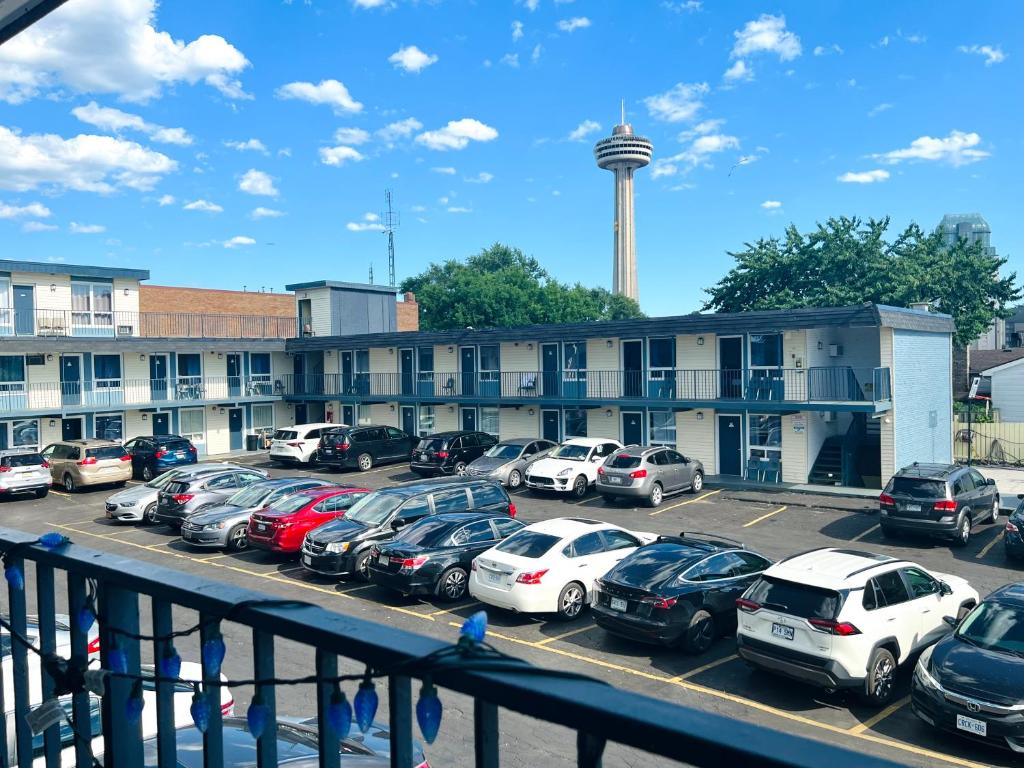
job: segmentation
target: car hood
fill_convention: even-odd
[[[310,538],[319,543],[327,543],[345,541],[361,540],[382,532],[380,528],[365,526],[359,523],[342,518],[325,524],[327,531],[323,525],[309,534]]]
[[[108,497],[107,501],[111,503],[136,502],[149,498],[156,498],[160,489],[152,488],[144,484],[126,488],[115,493]]]
[[[546,476],[556,476],[559,471],[567,468],[582,472],[588,466],[588,462],[564,459],[553,457],[547,457],[539,460],[530,465],[528,469],[530,474]]]
[[[1024,658],[1000,652],[976,647],[950,636],[939,642],[934,648],[931,658],[931,673],[943,687],[963,694],[1006,706],[1024,703],[1024,693],[1019,682],[1024,678]]]
[[[504,459],[496,457],[489,457],[483,456],[473,461],[469,466],[474,470],[487,471],[493,471],[513,462],[517,459]]]
[[[969,583],[966,579],[956,575],[933,571],[930,572],[932,576],[948,584],[953,590],[955,595],[962,595],[964,596],[977,595],[976,591]]]
[[[242,519],[248,519],[253,510],[244,508],[238,506],[237,505],[216,505],[204,507],[188,517],[188,522],[202,525],[214,523],[235,518]]]

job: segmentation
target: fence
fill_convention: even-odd
[[[296,337],[297,318],[257,315],[209,314],[181,312],[146,312],[0,309],[0,336],[85,337],[113,338],[132,337],[264,339],[285,339]]]
[[[966,421],[956,420],[954,424],[954,460],[965,463],[969,458],[973,463],[997,466],[1024,466],[1024,422],[1008,422],[972,423],[969,430]]]

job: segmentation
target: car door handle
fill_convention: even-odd
[[[895,617],[891,617],[887,619],[887,622],[893,622],[895,621]]]

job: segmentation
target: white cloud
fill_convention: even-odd
[[[727,150],[739,148],[740,144],[739,139],[734,136],[716,133],[702,135],[695,138],[688,148],[675,155],[656,160],[652,168],[652,178],[673,176],[682,171],[687,172],[700,165],[708,165],[711,156]]]
[[[24,191],[43,186],[104,193],[111,192],[118,186],[144,190],[151,189],[162,176],[176,169],[177,163],[164,155],[133,142],[113,137],[82,134],[68,139],[52,134],[22,135],[0,125],[0,188]]]
[[[344,84],[334,79],[326,79],[317,84],[302,81],[289,83],[277,89],[276,96],[281,99],[292,99],[304,101],[317,105],[330,105],[336,113],[359,113],[363,108],[362,103],[355,101]]]
[[[760,207],[767,210],[771,210],[778,209],[782,207],[782,202],[775,200],[764,200],[760,205]]]
[[[385,7],[392,7],[392,0],[352,0],[354,6],[365,9],[369,9]]]
[[[277,151],[277,155],[281,157],[291,157],[292,153],[291,149],[287,147],[283,147]]]
[[[239,190],[249,194],[276,197],[279,193],[274,184],[273,178],[266,173],[255,169],[249,169],[242,177],[239,183]]]
[[[24,206],[17,206],[5,204],[0,201],[0,219],[12,219],[25,217],[44,218],[51,216],[52,212],[45,206],[37,201]]]
[[[891,39],[888,35],[884,36],[878,41],[877,46],[884,48],[888,47],[891,41]]]
[[[519,68],[519,57],[518,53],[507,53],[501,57],[499,63],[515,68]]]
[[[427,210],[426,206],[420,205],[414,205],[410,207],[413,212],[424,212]]]
[[[98,234],[106,231],[106,227],[102,225],[90,224],[82,224],[72,221],[69,226],[69,231],[74,234]]]
[[[428,54],[413,45],[400,48],[387,59],[394,67],[409,72],[417,73],[438,61],[438,55]]]
[[[583,29],[591,26],[591,21],[586,17],[574,17],[569,19],[564,19],[557,22],[557,28],[561,31],[571,33],[578,29]]]
[[[488,183],[494,179],[494,175],[488,172],[479,172],[476,176],[463,179],[469,183],[475,183],[484,184]]]
[[[270,218],[276,218],[285,215],[282,211],[277,210],[260,206],[252,210],[249,216],[253,219]]]
[[[758,19],[747,22],[743,29],[734,32],[735,42],[731,52],[731,58],[741,58],[760,53],[776,53],[781,61],[788,61],[799,57],[802,51],[799,37],[794,33],[786,29],[785,17],[762,14]]]
[[[980,55],[985,57],[985,66],[990,66],[1004,61],[1008,57],[1002,50],[1000,46],[980,45],[975,44],[969,46],[961,45],[956,49],[962,53]]]
[[[33,233],[47,231],[53,231],[58,229],[57,225],[43,223],[43,222],[32,220],[23,223],[21,228],[23,232],[29,233]]]
[[[539,4],[539,0],[523,0],[524,6],[531,12],[536,10]]]
[[[469,118],[465,118],[455,121],[449,121],[445,127],[436,130],[424,132],[416,136],[416,142],[422,144],[432,150],[445,151],[450,149],[455,150],[460,150],[466,147],[470,141],[477,141],[484,142],[494,140],[499,136],[497,130],[477,120]]]
[[[112,108],[99,106],[94,100],[85,105],[71,109],[72,114],[81,121],[94,126],[102,130],[117,133],[127,130],[137,131],[160,143],[167,143],[187,146],[193,143],[192,137],[182,128],[168,128],[147,122],[140,116]]]
[[[680,122],[693,119],[703,106],[702,97],[710,91],[707,83],[677,83],[674,87],[664,93],[645,98],[644,102],[652,117],[669,122]]]
[[[319,150],[320,157],[323,164],[331,166],[341,166],[348,162],[358,162],[364,160],[365,156],[357,150],[351,147],[340,145],[333,147],[324,147]]]
[[[727,122],[723,119],[717,118],[702,121],[696,124],[690,129],[681,132],[677,137],[680,142],[688,142],[698,136],[718,131]]]
[[[256,151],[264,154],[268,154],[267,148],[259,139],[253,138],[243,141],[224,141],[225,146],[238,151]]]
[[[668,2],[667,0],[661,4],[668,9],[680,13],[695,13],[701,11],[703,7],[703,0],[682,0],[679,2]]]
[[[169,194],[165,194],[158,199],[158,205],[161,207],[169,206],[174,204],[176,200],[174,196]]]
[[[520,21],[517,20],[512,22],[512,40],[517,41],[521,39],[524,35],[524,24]]]
[[[542,50],[541,44],[536,44],[531,53],[531,62],[535,64],[539,61],[541,56]]]
[[[250,246],[255,244],[256,240],[247,236],[235,236],[223,242],[223,247],[231,249],[243,246]]]
[[[339,144],[352,146],[364,144],[370,140],[370,135],[365,129],[350,127],[336,129],[334,136],[334,140]]]
[[[847,172],[836,178],[841,183],[869,184],[872,183],[885,181],[890,178],[890,173],[883,169],[874,169],[869,171],[857,172]]]
[[[931,161],[944,162],[957,167],[979,161],[989,156],[989,152],[976,148],[981,142],[980,135],[973,132],[969,133],[953,130],[946,138],[936,138],[929,136],[923,136],[912,141],[909,147],[869,156],[890,164],[895,164],[908,160]]]
[[[457,172],[456,168],[448,166],[449,167],[432,167],[431,170],[432,172],[444,175],[455,175]]]
[[[215,203],[202,199],[198,199],[184,205],[182,209],[190,211],[197,211],[213,213],[219,213],[224,211],[223,207]]]
[[[892,108],[894,106],[890,103],[880,103],[871,109],[867,114],[868,117],[874,117]]]
[[[573,141],[584,141],[592,134],[601,130],[601,124],[595,121],[587,119],[582,122],[568,134],[568,140]]]
[[[241,52],[219,35],[202,35],[190,42],[175,39],[167,32],[156,29],[156,0],[77,0],[64,5],[4,44],[0,50],[0,100],[18,103],[42,94],[69,90],[73,92],[115,94],[125,101],[143,102],[160,96],[165,87],[202,81],[225,92],[219,84],[243,71],[250,64]]]
[[[843,55],[844,49],[837,44],[833,44],[826,46],[817,45],[813,50],[813,55],[818,57],[833,54]]]
[[[402,139],[407,139],[414,133],[423,128],[423,124],[415,118],[407,118],[392,123],[376,131],[377,138],[386,143],[392,143]]]
[[[467,214],[472,212],[472,209],[466,207],[458,206],[451,206],[446,209],[448,213],[459,214]]]
[[[753,80],[754,76],[753,70],[747,65],[745,60],[739,59],[723,73],[723,77],[727,82],[748,81]]]
[[[377,214],[371,213],[366,213],[363,217],[362,221],[354,222],[347,222],[346,229],[353,232],[368,232],[366,231],[380,232],[384,230],[383,226],[380,222],[380,218]]]
[[[925,35],[918,33],[911,33],[907,34],[903,33],[901,29],[897,29],[897,34],[901,39],[911,44],[922,44],[928,41]]]

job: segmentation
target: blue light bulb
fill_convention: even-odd
[[[209,727],[210,709],[206,695],[197,690],[193,696],[190,712],[191,716],[196,727],[201,733],[205,733]]]
[[[140,720],[144,706],[144,699],[142,693],[141,681],[136,681],[132,689],[132,693],[126,703],[126,719],[129,724],[134,725]]]
[[[486,612],[481,610],[473,614],[464,621],[460,630],[460,637],[469,639],[477,644],[482,643],[486,635],[487,623],[487,616]]]
[[[247,712],[247,722],[249,731],[254,739],[259,739],[264,732],[270,716],[270,709],[263,701],[261,694],[257,692],[251,702]]]
[[[378,696],[372,681],[367,678],[361,682],[354,700],[354,710],[357,724],[360,730],[364,733],[369,729],[373,722],[378,706]]]
[[[9,565],[5,567],[4,572],[5,578],[9,585],[16,590],[22,590],[24,587],[24,577],[20,567],[16,565]]]
[[[87,634],[95,622],[95,615],[89,606],[84,606],[77,612],[77,622],[79,631],[84,634]]]
[[[221,670],[221,666],[226,654],[226,647],[222,637],[218,635],[205,641],[202,646],[202,655],[203,665],[208,675],[218,676]]]
[[[69,539],[65,536],[59,533],[50,531],[44,534],[39,539],[39,543],[48,550],[52,550],[69,542]]]
[[[429,683],[424,683],[420,693],[420,697],[416,705],[416,715],[419,726],[424,739],[428,744],[432,744],[436,739],[440,726],[443,709],[441,701],[438,697],[436,687]]]
[[[340,686],[336,685],[330,699],[327,711],[327,720],[332,730],[334,730],[339,739],[346,739],[351,731],[352,717],[352,708]]]
[[[182,661],[176,650],[173,646],[169,646],[160,660],[159,665],[159,673],[161,678],[178,679],[180,675]]]
[[[123,674],[127,674],[128,670],[128,661],[126,652],[122,649],[116,646],[109,651],[107,659],[109,669],[116,673]]]

